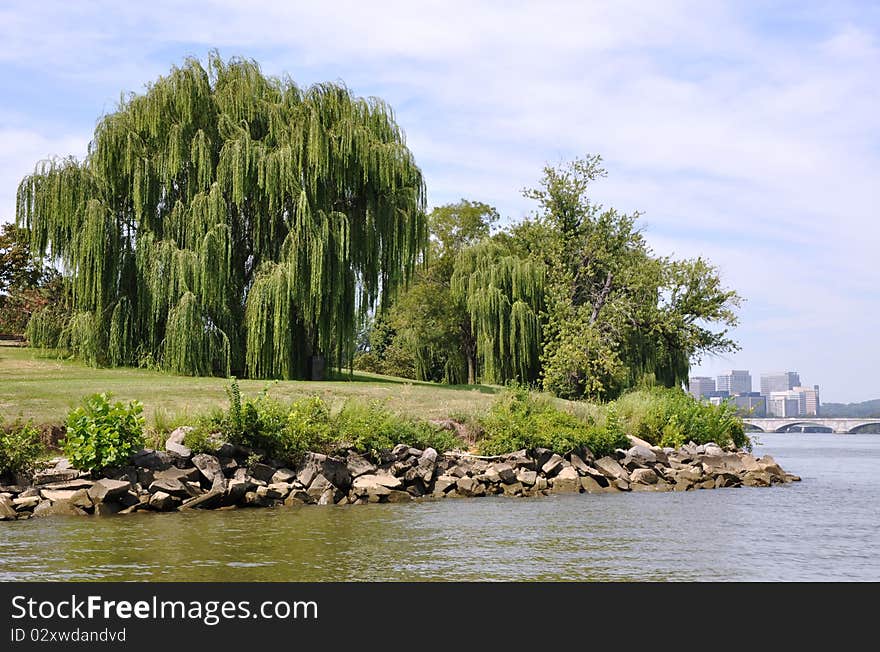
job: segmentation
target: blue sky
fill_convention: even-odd
[[[267,74],[288,74],[300,84],[342,79],[356,94],[381,96],[392,105],[426,177],[431,206],[465,198],[489,202],[513,220],[535,209],[518,191],[538,180],[542,166],[590,153],[602,154],[610,176],[595,186],[595,201],[629,212],[640,211],[647,238],[657,253],[708,257],[746,300],[736,334],[743,350],[733,355],[702,360],[694,375],[714,375],[728,368],[748,368],[756,379],[763,370],[796,369],[805,383],[820,384],[825,401],[853,401],[880,397],[880,349],[874,334],[880,313],[880,225],[880,5],[875,2],[455,2],[175,2],[156,0],[146,3],[3,0],[0,9],[0,221],[13,220],[15,185],[40,159],[53,155],[84,155],[98,116],[114,109],[121,92],[137,91],[189,55],[204,59],[209,50],[257,59]]]

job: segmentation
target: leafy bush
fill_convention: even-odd
[[[429,447],[435,448],[439,452],[460,448],[463,444],[452,432],[440,429],[426,422],[421,422],[398,415],[376,402],[366,404],[349,400],[343,407],[334,420],[336,435],[340,443],[345,443],[359,451],[375,455],[380,451],[389,449],[398,444],[405,444],[409,446],[423,449]]]
[[[260,451],[265,457],[294,462],[306,452],[329,452],[344,445],[374,455],[399,443],[421,448],[432,446],[440,451],[461,447],[461,442],[450,432],[441,430],[427,423],[405,418],[395,414],[377,403],[369,404],[348,401],[334,417],[321,397],[313,396],[286,405],[269,397],[265,391],[255,399],[242,399],[237,383],[233,381],[228,393],[230,401],[227,411],[218,410],[200,421],[198,425],[186,438],[186,444],[196,452],[206,452],[217,446],[211,435],[218,432],[224,440]]]
[[[615,425],[602,427],[585,422],[574,415],[556,408],[548,399],[532,395],[524,388],[509,388],[498,398],[482,422],[484,437],[479,445],[480,453],[487,455],[498,455],[522,449],[546,448],[560,454],[585,446],[598,456],[609,454],[616,448],[628,446],[628,440],[620,428]]]
[[[122,402],[110,403],[110,394],[102,393],[86,397],[80,406],[69,413],[67,420],[67,432],[62,444],[63,451],[74,467],[89,470],[121,465],[127,462],[132,453],[143,446],[143,407],[140,402],[134,401],[125,406]]]
[[[722,446],[732,444],[740,448],[751,449],[751,443],[743,428],[742,420],[736,415],[734,406],[728,403],[714,405],[698,401],[680,389],[655,388],[648,390],[641,390],[624,395],[616,402],[617,408],[629,432],[656,445],[678,447],[690,441],[700,444],[714,442]]]
[[[21,423],[17,422],[8,427],[4,427],[0,418],[0,476],[31,472],[36,462],[46,451],[45,447],[41,440],[40,431],[33,426],[32,422]]]

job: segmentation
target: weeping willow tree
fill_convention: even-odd
[[[501,383],[513,380],[523,383],[533,383],[540,375],[540,358],[542,346],[542,330],[539,316],[544,300],[544,267],[540,262],[511,254],[502,246],[491,239],[462,250],[457,257],[451,283],[452,295],[465,306],[474,340],[478,374],[484,382]]]
[[[149,361],[180,374],[241,373],[260,378],[304,378],[321,375],[324,365],[339,367],[351,359],[358,320],[410,278],[426,243],[423,179],[390,108],[380,100],[356,98],[343,85],[319,84],[302,90],[290,80],[265,77],[254,61],[235,59],[225,62],[214,52],[205,66],[192,58],[148,86],[144,93],[123,98],[117,111],[101,118],[84,161],[67,158],[42,162],[18,187],[17,220],[29,229],[34,252],[59,260],[70,275],[74,315],[59,329],[51,329],[37,316],[33,333],[57,334],[58,342],[95,364],[132,365]]]

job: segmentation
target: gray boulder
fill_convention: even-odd
[[[105,503],[114,502],[128,492],[132,487],[130,482],[120,480],[102,479],[96,482],[88,489],[88,493],[93,503]]]
[[[456,484],[456,489],[458,493],[464,496],[480,496],[485,495],[485,487],[475,479],[470,477],[462,477],[457,479]]]
[[[163,470],[171,466],[171,458],[170,454],[164,451],[157,451],[150,449],[145,449],[135,454],[132,458],[132,463],[136,466],[146,468],[153,470]]]
[[[519,468],[516,477],[518,482],[524,485],[529,486],[533,486],[536,482],[538,475],[536,471],[525,469],[527,468]]]
[[[625,481],[629,481],[629,474],[618,462],[609,456],[605,456],[596,460],[593,464],[601,473],[611,480],[621,479]]]
[[[6,496],[0,496],[0,521],[7,520],[13,520],[17,518],[16,506],[13,500]],[[32,499],[18,499],[21,500],[34,500]],[[38,498],[36,502],[40,502]]]
[[[297,480],[304,486],[310,486],[316,475],[323,475],[330,483],[339,488],[346,489],[351,486],[351,474],[348,469],[345,459],[316,453],[308,453],[297,468]]]
[[[552,485],[551,489],[553,493],[575,493],[580,492],[581,488],[580,478],[578,473],[571,465],[561,469],[557,475],[552,480]]]
[[[278,468],[272,476],[270,484],[279,483],[291,483],[295,481],[296,477],[296,472],[288,468]]]
[[[647,485],[655,485],[658,481],[658,477],[656,473],[653,469],[643,468],[638,468],[631,472],[630,476],[630,480],[633,484],[637,483]]]
[[[657,462],[657,456],[654,451],[647,447],[639,445],[636,445],[627,450],[627,456],[639,463],[644,464]]]
[[[37,472],[34,476],[32,481],[33,485],[38,486],[61,482],[71,481],[77,479],[80,473],[77,469],[57,469],[53,468]]]
[[[149,487],[149,492],[154,495],[158,493],[165,494],[182,499],[191,497],[183,481],[177,479],[169,478],[163,478],[154,481]],[[150,506],[154,506],[151,498]]]
[[[175,508],[181,502],[180,498],[163,491],[156,491],[150,498],[148,503],[151,508],[158,511],[169,511]]]
[[[66,500],[59,500],[53,502],[47,501],[43,501],[33,510],[33,517],[58,516],[82,516],[87,515],[85,511]]]
[[[547,476],[551,476],[558,472],[562,467],[564,460],[560,455],[553,453],[541,466],[541,471]]]
[[[216,477],[224,478],[222,467],[219,459],[212,455],[202,453],[193,456],[192,463],[198,470],[200,474],[208,483],[213,485]]]
[[[186,435],[194,429],[189,426],[181,426],[173,431],[166,440],[165,445],[165,451],[183,458],[188,458],[192,456],[192,450],[184,444]]]

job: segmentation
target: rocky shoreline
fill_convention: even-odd
[[[179,428],[168,438],[165,451],[143,450],[133,456],[129,466],[96,474],[73,469],[65,458],[57,458],[29,478],[18,478],[16,484],[0,485],[0,520],[19,520],[52,515],[118,515],[144,511],[162,512],[201,509],[408,502],[415,499],[498,495],[523,497],[559,493],[603,493],[627,491],[680,491],[748,486],[761,487],[801,480],[785,471],[769,456],[757,458],[747,452],[728,447],[689,444],[677,449],[655,447],[631,436],[632,447],[598,459],[587,449],[570,452],[563,456],[542,448],[489,458],[458,452],[439,453],[431,448],[421,450],[401,444],[373,458],[348,449],[333,455],[309,453],[294,468],[252,461],[252,450],[225,443],[213,454],[194,454],[183,444],[186,428]]]

